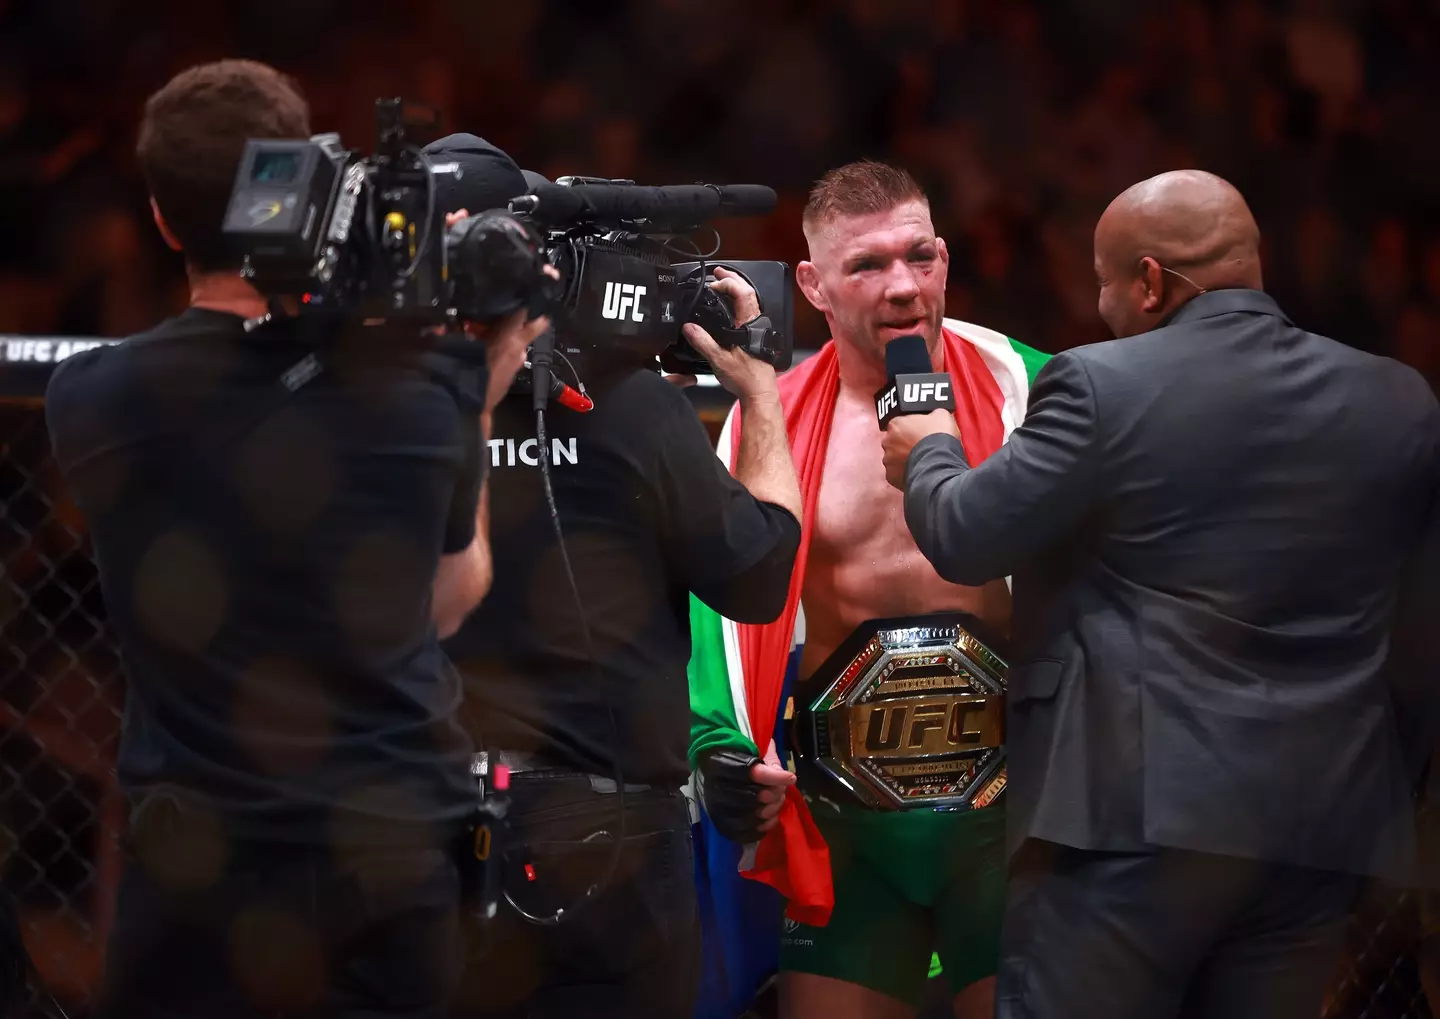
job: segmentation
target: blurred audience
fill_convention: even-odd
[[[810,182],[832,164],[864,155],[899,160],[924,180],[952,253],[952,313],[976,316],[1050,352],[1106,336],[1095,313],[1089,232],[1102,206],[1129,182],[1187,164],[1226,174],[1250,197],[1267,235],[1266,283],[1299,324],[1407,360],[1440,384],[1440,132],[1424,126],[1440,90],[1440,8],[1426,0],[1184,0],[1157,6],[1126,0],[736,0],[721,14],[692,0],[636,0],[604,6],[572,0],[415,0],[407,5],[346,5],[337,0],[268,0],[195,7],[172,0],[125,8],[98,0],[0,0],[0,177],[8,201],[0,217],[0,328],[124,335],[183,302],[179,263],[154,241],[130,149],[140,97],[181,65],[220,55],[246,54],[275,62],[303,80],[321,127],[368,151],[373,98],[398,93],[439,106],[449,127],[480,132],[538,171],[628,177],[648,184],[701,180],[769,182],[783,193],[780,209],[767,223],[727,226],[727,254],[801,259],[804,249],[795,208]],[[801,346],[823,342],[823,321],[798,302]]]

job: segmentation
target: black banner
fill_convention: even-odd
[[[74,354],[119,341],[114,339],[67,336],[28,336],[0,333],[0,399],[42,399],[48,380],[56,365]]]

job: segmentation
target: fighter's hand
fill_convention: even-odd
[[[892,419],[882,434],[882,446],[886,479],[895,488],[904,491],[906,470],[911,451],[920,440],[931,434],[944,433],[960,437],[953,415],[947,410],[938,410],[925,414],[900,415]]]
[[[702,753],[698,762],[697,790],[707,813],[721,836],[741,844],[755,843],[775,824],[783,801],[784,787],[794,783],[795,776],[781,769],[772,745],[765,761],[742,750],[723,748]]]
[[[752,765],[750,772],[751,781],[761,788],[757,798],[760,805],[757,812],[760,819],[758,830],[762,835],[775,827],[786,796],[786,789],[796,783],[796,775],[781,766],[773,740],[763,761]]]

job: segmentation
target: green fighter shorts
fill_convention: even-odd
[[[1001,806],[966,812],[879,812],[812,799],[812,813],[829,846],[836,902],[829,924],[821,929],[786,919],[781,939],[780,970],[811,973],[858,984],[918,1007],[936,954],[952,994],[996,973],[1006,885],[1005,812]]]

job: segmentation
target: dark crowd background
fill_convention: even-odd
[[[369,151],[374,97],[399,94],[439,106],[448,127],[482,134],[548,177],[568,173],[633,178],[642,183],[761,182],[778,188],[783,201],[769,220],[726,224],[726,255],[802,259],[799,213],[808,185],[828,167],[865,155],[902,162],[931,189],[937,226],[952,248],[950,311],[1051,351],[1105,336],[1095,311],[1090,232],[1105,203],[1130,184],[1161,170],[1195,165],[1231,178],[1249,198],[1265,230],[1267,283],[1296,321],[1356,345],[1398,356],[1440,381],[1440,122],[1440,5],[1432,0],[1042,0],[616,0],[420,0],[355,4],[331,0],[0,0],[0,331],[121,335],[146,326],[184,301],[180,265],[153,233],[133,160],[134,129],[144,96],[186,64],[232,54],[262,58],[298,76],[314,108],[314,125]],[[824,321],[800,308],[801,345],[823,343]]]
[[[181,262],[155,234],[132,152],[143,99],[185,65],[231,55],[263,59],[298,77],[313,107],[313,124],[368,152],[373,143],[373,99],[397,94],[439,107],[448,129],[480,133],[547,177],[573,173],[664,183],[765,183],[782,195],[772,217],[724,223],[725,256],[802,260],[800,213],[809,184],[829,167],[866,155],[905,164],[930,190],[936,223],[952,250],[948,311],[1052,352],[1107,336],[1096,315],[1090,232],[1105,204],[1127,186],[1161,170],[1194,166],[1226,175],[1246,193],[1264,229],[1267,286],[1300,325],[1411,363],[1440,385],[1440,1],[1434,0],[824,0],[369,0],[0,0],[0,333],[120,336],[145,328],[186,303]],[[37,407],[0,406],[0,887],[16,896],[36,964],[73,1016],[82,1015],[110,920],[124,810],[111,767],[124,687],[79,518],[60,484]],[[1350,954],[1326,1015],[1421,1019],[1427,1014],[1411,958],[1415,909],[1402,895],[1355,922]],[[797,299],[798,346],[815,349],[826,339],[823,320]]]

